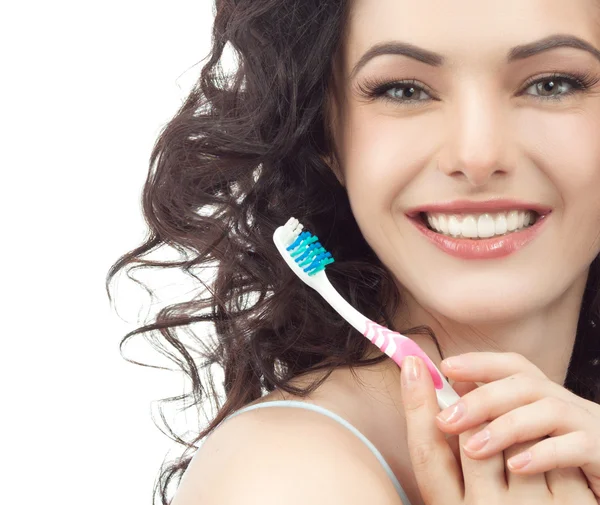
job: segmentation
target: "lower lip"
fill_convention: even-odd
[[[456,238],[437,233],[429,229],[419,217],[409,217],[409,219],[417,228],[422,233],[436,246],[443,251],[453,256],[464,259],[492,259],[505,257],[523,248],[536,237],[540,230],[543,226],[549,214],[539,217],[533,225],[518,231],[501,236],[485,239],[468,239]]]

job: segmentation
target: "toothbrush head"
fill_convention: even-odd
[[[333,263],[334,259],[331,254],[320,243],[318,237],[306,230],[304,230],[304,226],[296,219],[292,217],[288,220],[286,224],[277,228],[273,236],[273,240],[283,258],[297,275],[305,282],[320,272],[324,270],[327,265]]]

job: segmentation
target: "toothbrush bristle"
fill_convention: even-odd
[[[333,263],[334,259],[330,253],[320,243],[318,237],[306,230],[304,230],[304,226],[295,218],[292,218],[286,223],[285,228],[288,233],[287,238],[287,245],[286,249],[290,255],[304,272],[312,276],[324,269],[329,264]]]

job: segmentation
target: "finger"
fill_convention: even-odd
[[[467,441],[465,448],[466,452],[474,459],[481,459],[505,449],[515,444],[551,436],[555,437],[579,430],[598,433],[600,439],[600,431],[596,426],[597,422],[585,411],[569,403],[564,402],[553,397],[546,397],[536,402],[515,409],[493,420],[486,428]]]
[[[487,384],[470,391],[458,402],[441,412],[437,419],[439,428],[443,431],[449,433],[458,433],[487,421],[495,419],[508,412],[546,397],[553,397],[573,405],[577,405],[575,395],[554,382],[547,380],[524,375],[516,375]]]
[[[579,431],[556,437],[545,438],[514,459],[507,461],[508,469],[514,474],[530,474],[549,471],[550,470],[571,467],[580,467],[588,475],[600,475],[600,467],[598,441],[587,432]]]
[[[462,496],[462,480],[459,467],[443,433],[436,427],[435,416],[439,411],[435,390],[432,379],[421,359],[410,356],[404,359],[401,372],[402,400],[406,417],[407,439],[414,475],[425,503],[440,503],[447,499],[451,502],[458,501]]]
[[[458,434],[445,434],[446,439],[453,453],[458,464],[460,465],[460,452],[459,439]],[[477,384],[470,382],[453,382],[451,385],[457,394],[462,397],[469,392],[477,388]]]
[[[546,378],[546,375],[536,366],[520,354],[511,352],[504,353],[488,352],[472,352],[451,357],[446,359],[441,362],[440,369],[446,376],[457,381],[467,381],[487,383],[521,373],[535,377]]]
[[[494,455],[484,460],[477,461],[472,459],[466,454],[462,448],[466,439],[472,434],[485,426],[485,424],[475,429],[468,430],[459,435],[460,450],[460,454],[465,490],[465,497],[470,501],[477,503],[485,503],[490,500],[490,497],[507,489],[507,484],[505,474],[505,464],[504,457],[502,453]],[[443,501],[440,503],[447,503]]]
[[[564,468],[562,469],[554,469],[546,473],[546,480],[549,488],[557,503],[590,503],[594,496],[594,494],[588,485],[588,481],[580,468]]]
[[[509,492],[514,495],[528,500],[529,503],[536,503],[536,500],[548,499],[551,495],[546,478],[545,473],[529,474],[525,475],[509,471],[507,467],[506,474],[506,478],[508,485]],[[515,455],[526,451],[540,440],[535,440],[524,443],[513,445],[504,452],[504,459],[507,460]]]

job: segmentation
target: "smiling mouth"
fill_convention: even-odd
[[[453,213],[423,212],[419,213],[419,218],[426,227],[435,233],[455,238],[477,240],[486,239],[508,235],[522,230],[532,226],[539,220],[540,214],[532,210],[512,210],[503,212],[471,213]]]

